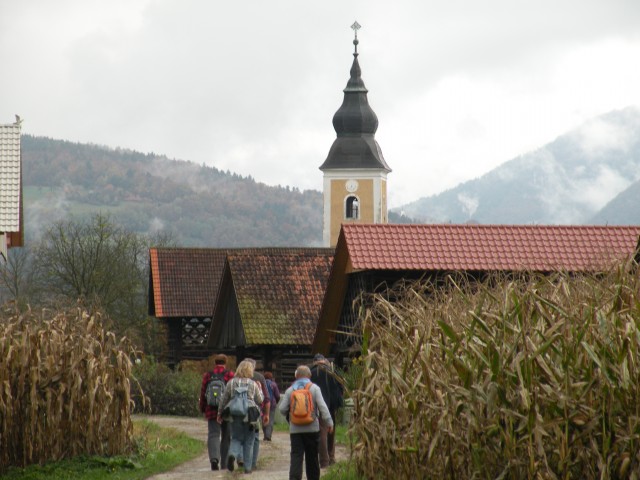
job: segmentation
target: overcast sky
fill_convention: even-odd
[[[376,136],[389,167],[389,201],[391,208],[439,192],[480,175],[515,156],[536,149],[593,116],[640,103],[640,0],[441,0],[360,0],[356,1],[250,0],[237,1],[187,0],[0,0],[0,123],[12,123],[16,113],[24,119],[22,133],[157,153],[247,175],[267,184],[322,190],[322,174],[319,170],[335,137],[331,119],[341,104],[352,61],[353,20],[361,23],[359,59],[371,106],[380,120]]]

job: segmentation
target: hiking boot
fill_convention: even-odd
[[[216,471],[219,470],[219,464],[218,460],[212,460],[211,463],[211,469],[212,471]]]
[[[232,472],[234,471],[235,463],[235,458],[233,455],[229,455],[227,465],[228,470]]]

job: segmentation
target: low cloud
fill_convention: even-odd
[[[456,199],[461,203],[463,211],[467,214],[470,219],[476,212],[479,205],[479,198],[476,196],[471,196],[464,193],[459,193]]]
[[[623,176],[605,165],[598,166],[598,174],[596,179],[591,179],[587,181],[579,181],[571,186],[571,190],[576,200],[583,204],[594,212],[599,210],[628,187],[634,180]]]
[[[576,133],[576,142],[584,153],[590,158],[596,157],[608,151],[614,150],[624,152],[628,151],[633,144],[637,141],[634,130],[630,125],[621,125],[610,122],[602,118],[596,118],[582,126]]]
[[[149,233],[154,234],[152,233],[157,233],[163,231],[165,228],[165,224],[163,220],[157,217],[154,217],[149,223]]]
[[[44,193],[39,199],[29,204],[29,208],[25,210],[25,230],[32,234],[34,240],[39,239],[47,228],[55,222],[63,219],[67,217],[69,203],[63,190],[51,190],[47,188],[40,188]]]

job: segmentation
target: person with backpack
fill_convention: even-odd
[[[230,427],[228,422],[222,420],[218,422],[218,412],[221,411],[220,404],[227,383],[234,377],[234,373],[226,368],[227,358],[225,354],[219,354],[214,357],[214,368],[203,375],[199,404],[200,411],[204,414],[208,424],[208,434],[207,439],[208,453],[211,466],[211,470],[219,470],[222,463],[227,457],[230,443]]]
[[[320,480],[320,469],[318,452],[320,429],[320,419],[326,424],[329,431],[333,432],[333,421],[319,387],[310,381],[311,371],[307,365],[299,365],[296,370],[294,383],[285,391],[279,406],[280,412],[287,417],[290,427],[291,456],[289,478],[291,480],[301,480],[303,461],[304,461],[307,480]]]
[[[331,363],[321,354],[316,354],[311,369],[311,381],[320,387],[323,398],[329,409],[330,414],[334,424],[336,420],[336,412],[343,404],[343,387],[341,382],[334,371]],[[325,468],[335,463],[335,431],[329,432],[326,424],[321,423],[320,428],[319,459],[321,468]]]
[[[253,380],[260,384],[264,398],[263,402],[260,406],[261,416],[261,422],[262,428],[270,423],[271,419],[271,400],[268,394],[266,379],[263,374],[256,370],[256,365],[257,363],[255,359],[249,357],[245,359],[254,365],[254,373]],[[251,469],[256,471],[260,447],[260,429],[259,425],[255,430],[253,453],[251,461]]]
[[[231,441],[226,465],[229,471],[234,471],[236,459],[242,457],[245,461],[243,466],[245,473],[252,473],[252,463],[246,459],[252,459],[255,434],[261,420],[260,406],[264,399],[261,386],[253,380],[254,372],[254,364],[244,359],[237,367],[234,378],[227,385],[221,403],[221,408],[218,412],[219,421],[226,420],[231,421]]]
[[[269,422],[263,426],[264,441],[271,441],[275,416],[275,412],[277,405],[280,400],[280,393],[279,388],[273,377],[272,372],[266,371],[264,375],[266,383],[268,395],[270,400],[270,409]]]

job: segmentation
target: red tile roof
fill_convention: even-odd
[[[640,233],[640,226],[556,226],[524,225],[467,225],[439,224],[400,225],[394,224],[343,224],[337,248],[342,241],[346,246],[352,270],[456,270],[507,271],[527,270],[542,271],[579,271],[608,268],[614,260],[626,258],[637,250]]]
[[[152,299],[149,311],[151,315],[160,318],[165,317],[212,317],[227,250],[223,249],[188,248],[150,248],[150,295]]]
[[[350,273],[369,270],[396,270],[400,276],[405,271],[504,271],[509,272],[527,270],[542,272],[565,271],[601,271],[610,267],[613,261],[627,258],[637,251],[640,235],[640,226],[547,226],[420,224],[416,225],[380,224],[343,224],[338,239],[335,255],[312,349],[317,352],[328,353],[339,323]]]
[[[329,274],[333,257],[333,249],[290,248],[270,249],[263,253],[256,251],[248,253],[244,252],[230,253],[227,257],[237,303],[247,344],[266,344],[308,345],[312,343]]]

